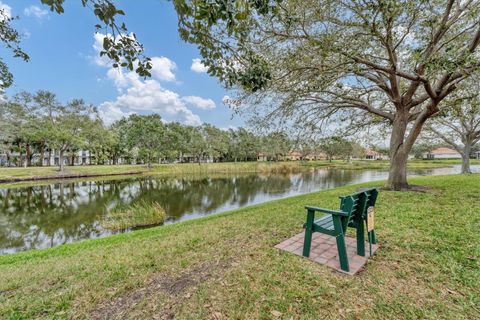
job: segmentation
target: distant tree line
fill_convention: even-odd
[[[276,161],[285,159],[292,150],[296,150],[300,161],[309,155],[321,153],[329,159],[338,158],[347,159],[361,156],[363,149],[360,145],[339,137],[315,139],[309,138],[293,139],[284,132],[278,131],[265,134],[258,134],[243,128],[223,130],[209,124],[198,126],[183,125],[177,122],[165,123],[158,114],[144,115],[132,115],[115,122],[110,126],[105,125],[99,115],[97,108],[81,99],[75,99],[65,104],[59,102],[54,93],[42,90],[35,93],[21,92],[0,104],[0,150],[4,157],[7,166],[51,166],[51,158],[57,158],[57,162],[62,172],[65,164],[74,165],[80,151],[88,151],[89,164],[118,164],[120,159],[125,163],[135,164],[140,163],[150,166],[154,163],[171,162],[202,162],[206,160],[216,162],[235,161],[256,161],[260,153],[264,160]]]
[[[123,163],[143,163],[149,165],[160,162],[200,162],[208,158],[213,162],[228,161],[242,161],[257,160],[257,156],[261,151],[268,160],[282,160],[294,146],[295,142],[283,132],[275,132],[264,135],[255,134],[243,128],[223,130],[208,124],[195,127],[173,122],[165,123],[158,114],[146,115],[133,115],[115,122],[109,127],[105,126],[99,115],[97,108],[81,99],[75,99],[65,104],[61,104],[53,93],[46,91],[39,91],[34,94],[23,92],[17,94],[0,104],[0,150],[8,166],[33,166],[54,165],[50,160],[56,156],[61,172],[66,164],[74,164],[79,151],[88,151],[89,164],[117,164],[121,158]]]

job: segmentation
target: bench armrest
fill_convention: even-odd
[[[305,206],[305,209],[315,211],[321,212],[323,213],[335,215],[347,217],[349,216],[347,212],[341,211],[333,210],[322,208],[315,207],[311,206]]]

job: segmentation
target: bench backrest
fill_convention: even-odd
[[[378,190],[376,188],[372,188],[358,192],[348,196],[344,196],[340,197],[341,201],[340,206],[340,210],[350,213],[350,215],[346,222],[352,226],[356,228],[356,224],[361,223],[366,219],[367,215],[367,211],[369,207],[374,207],[375,205],[378,194]]]

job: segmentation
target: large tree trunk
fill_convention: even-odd
[[[401,147],[393,153],[391,151],[390,160],[390,166],[389,175],[387,183],[387,187],[393,190],[398,191],[408,189],[407,176],[407,168],[408,152],[405,152],[404,147]]]
[[[462,157],[462,174],[469,174],[471,173],[470,162],[470,158],[471,146],[469,143],[465,143],[465,145],[462,151],[464,151],[461,153]]]
[[[52,150],[53,149],[49,148],[48,153],[48,157],[47,166],[51,166]]]
[[[408,188],[407,177],[407,172],[406,170],[407,166],[408,154],[410,150],[406,150],[407,148],[406,144],[404,143],[407,126],[407,115],[403,115],[402,113],[397,113],[393,123],[392,132],[390,142],[390,169],[386,187],[397,191],[406,189]]]
[[[466,155],[462,154],[462,174],[469,174],[471,173],[470,164],[470,159],[469,155]]]

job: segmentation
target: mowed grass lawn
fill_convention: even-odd
[[[18,180],[33,180],[41,178],[49,177],[53,179],[66,175],[111,175],[139,173],[148,175],[167,174],[197,174],[232,173],[253,172],[270,173],[293,172],[313,167],[324,168],[350,169],[354,170],[373,169],[388,170],[389,166],[389,161],[369,160],[356,160],[349,162],[341,160],[335,160],[331,162],[327,161],[301,161],[267,162],[261,161],[245,162],[203,163],[200,165],[196,163],[168,164],[158,164],[154,165],[150,168],[144,165],[102,165],[80,166],[66,166],[64,172],[60,173],[57,166],[45,167],[30,167],[26,168],[4,167],[0,167],[0,180],[7,182]],[[410,160],[407,165],[411,169],[426,169],[440,167],[444,167],[461,164],[461,160],[449,159],[444,160]],[[480,160],[472,159],[471,164],[480,164]]]
[[[102,175],[123,174],[138,173],[151,175],[160,174],[207,173],[253,172],[256,172],[259,166],[263,167],[266,163],[258,162],[239,162],[237,163],[203,163],[200,165],[196,163],[168,164],[157,164],[149,168],[145,165],[99,165],[77,166],[66,166],[64,172],[60,173],[57,166],[20,168],[12,167],[0,167],[0,180],[19,179],[31,179],[45,177],[55,178],[61,175]],[[270,165],[276,167],[282,166],[297,167],[301,164],[298,162],[277,162]]]
[[[141,319],[328,319],[479,319],[480,309],[480,175],[411,178],[412,183],[429,187],[428,192],[381,192],[376,207],[376,227],[380,249],[370,260],[365,270],[355,277],[341,274],[321,265],[274,248],[275,244],[300,232],[306,215],[303,205],[308,204],[333,208],[338,206],[337,196],[355,191],[359,186],[351,186],[274,201],[206,218],[48,249],[0,257],[0,315],[7,319],[49,318],[102,319],[130,318]],[[383,184],[379,182],[367,184],[373,186]]]

